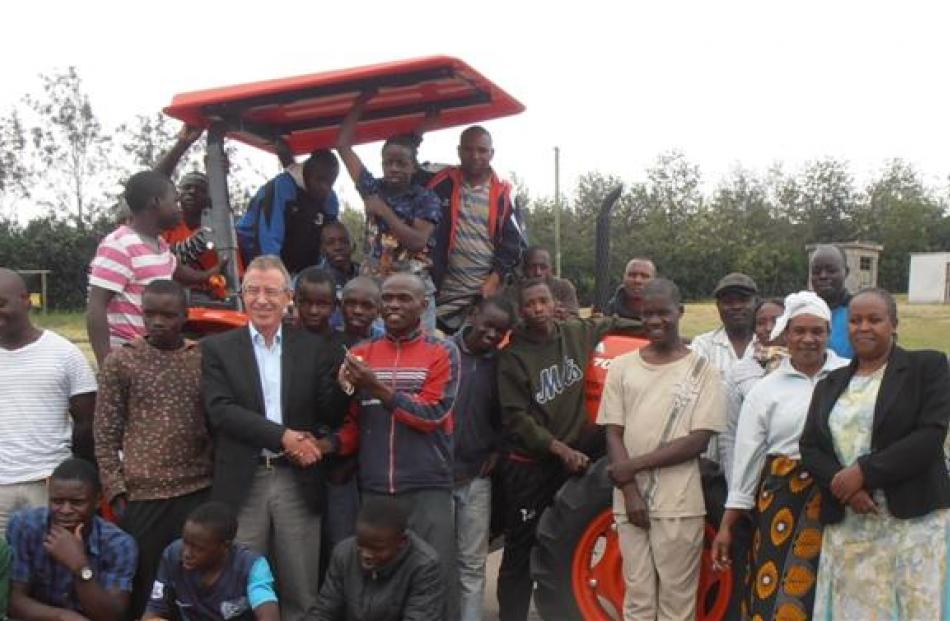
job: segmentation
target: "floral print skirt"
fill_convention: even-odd
[[[920,621],[950,620],[950,585],[947,562],[950,545],[950,509],[939,510],[922,517],[906,520],[895,518],[888,512],[883,494],[878,491],[873,496],[880,510],[879,514],[859,515],[848,509],[842,523],[825,526],[814,612],[815,620]]]

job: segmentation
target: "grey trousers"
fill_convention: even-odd
[[[409,528],[434,549],[439,556],[447,598],[445,619],[458,619],[458,568],[456,558],[456,535],[452,489],[423,489],[398,494],[393,496],[363,491],[363,502],[372,497],[389,497],[397,501],[408,514]]]
[[[286,466],[267,468],[259,465],[247,498],[238,516],[239,526],[236,541],[268,557],[274,572],[278,588],[282,621],[301,621],[315,609],[319,591],[319,575],[321,535],[321,516],[310,509],[291,468]]]
[[[44,506],[48,505],[47,480],[43,480],[20,483],[0,485],[0,540],[4,537],[7,524],[11,515],[21,509]]]

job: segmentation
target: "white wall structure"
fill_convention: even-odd
[[[950,252],[929,252],[927,253],[911,253],[908,292],[908,302],[913,303],[950,303]]]

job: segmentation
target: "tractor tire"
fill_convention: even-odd
[[[531,556],[531,572],[536,585],[533,602],[542,618],[549,621],[605,621],[622,618],[623,582],[619,544],[611,508],[613,486],[607,476],[607,460],[606,456],[595,462],[584,476],[569,479],[558,492],[552,504],[540,518],[536,535],[537,541]],[[697,620],[713,621],[725,618],[732,586],[731,572],[715,574],[709,570],[708,546],[715,534],[715,529],[707,522],[697,614]]]

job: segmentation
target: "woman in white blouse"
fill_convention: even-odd
[[[753,545],[749,561],[749,577],[742,604],[744,618],[810,618],[821,542],[821,525],[819,521],[820,494],[811,477],[800,465],[799,442],[815,384],[829,372],[848,363],[826,347],[829,334],[831,313],[826,303],[811,291],[804,291],[787,296],[783,314],[776,323],[772,338],[783,334],[790,355],[778,367],[754,386],[745,399],[739,417],[726,510],[712,549],[714,565],[722,569],[731,565],[732,527],[749,513],[754,523]]]

